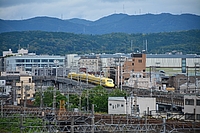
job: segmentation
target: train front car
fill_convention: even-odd
[[[107,78],[105,78],[105,82],[106,80],[105,85],[106,87],[113,88],[115,86],[113,82],[113,79]]]

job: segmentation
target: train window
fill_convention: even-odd
[[[197,120],[200,120],[200,114],[197,114],[196,117]]]
[[[199,106],[200,106],[200,100],[196,100],[196,105]]]
[[[185,99],[185,105],[194,105],[194,99]]]

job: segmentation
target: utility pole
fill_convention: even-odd
[[[122,90],[122,77],[123,79],[122,70],[122,64],[120,62],[121,66],[120,64],[121,69],[120,73],[121,72],[120,76],[121,74],[120,80],[121,78],[120,84],[121,92]]]
[[[137,94],[134,94],[134,99],[135,97],[134,104],[134,115],[137,116]]]
[[[187,88],[186,93],[188,93],[189,89],[189,82],[188,69],[188,65],[187,67]]]
[[[94,104],[92,104],[92,127],[91,132],[94,133],[94,127],[95,129],[94,120],[95,116],[94,115]]]
[[[22,103],[23,99],[23,81],[21,81],[21,98],[20,102],[21,108],[20,112],[21,112],[20,125],[20,133],[23,133],[23,107]]]
[[[87,112],[89,112],[89,99],[88,88],[87,91]]]
[[[196,67],[197,69],[197,65],[199,65],[199,63],[195,63],[195,94],[197,91],[197,82],[198,80],[196,76],[197,75],[197,71],[196,73],[197,70]]]
[[[41,83],[40,92],[40,107],[42,110],[43,106],[43,95],[42,84],[42,80],[41,78],[40,85]]]

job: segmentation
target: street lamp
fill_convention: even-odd
[[[54,122],[56,118],[56,116],[54,115],[56,115],[55,111],[56,105],[56,89],[57,85],[56,87],[57,83],[57,66],[59,62],[58,60],[54,60],[54,64],[56,65],[56,74],[55,85],[53,93],[53,108]]]

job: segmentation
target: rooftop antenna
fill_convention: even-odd
[[[63,14],[61,14],[61,20],[63,20]]]
[[[20,50],[20,44],[18,44],[18,50]]]
[[[125,15],[125,8],[123,3],[123,12]]]

